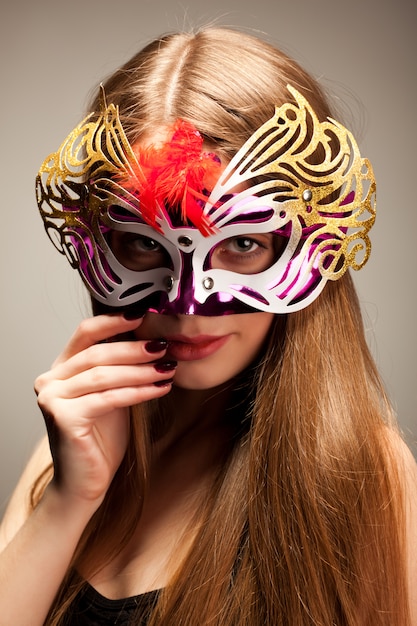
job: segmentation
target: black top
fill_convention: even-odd
[[[78,595],[74,601],[71,608],[71,617],[69,622],[69,626],[108,626],[112,625],[123,626],[146,626],[152,610],[155,606],[159,594],[158,590],[148,592],[140,595],[122,599],[112,600],[103,596],[90,585],[87,583],[85,587]]]

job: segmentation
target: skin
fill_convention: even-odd
[[[135,332],[138,339],[146,337],[166,337],[168,341],[167,357],[171,359],[179,358],[174,378],[175,384],[185,390],[204,391],[218,387],[234,378],[254,360],[267,336],[274,316],[268,313],[249,313],[251,314],[229,315],[218,317],[186,316],[187,315],[167,316],[149,313]],[[204,357],[206,341],[194,344],[187,343],[202,336],[211,338],[208,342],[210,347],[211,339],[219,338],[219,346],[214,339],[211,354]],[[174,337],[180,336],[183,341],[169,341]],[[185,358],[181,360],[182,352]]]

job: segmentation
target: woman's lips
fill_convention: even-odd
[[[213,354],[225,344],[229,340],[229,335],[219,336],[200,335],[195,337],[189,337],[181,335],[166,337],[168,342],[167,357],[180,361],[190,361],[203,359]]]

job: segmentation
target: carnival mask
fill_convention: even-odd
[[[320,294],[327,280],[337,280],[350,267],[357,270],[367,262],[370,251],[368,232],[375,220],[375,181],[370,163],[361,157],[356,143],[350,132],[334,120],[320,122],[305,98],[289,86],[294,102],[277,107],[274,116],[257,130],[224,167],[216,155],[204,150],[201,134],[188,122],[179,119],[170,130],[168,140],[151,146],[131,146],[122,127],[117,106],[104,104],[96,122],[88,117],[68,136],[58,151],[44,161],[37,178],[37,200],[47,233],[55,245],[78,271],[94,299],[116,309],[129,307],[169,314],[217,315],[256,311],[286,313],[304,308]],[[266,243],[270,254],[247,255]]]

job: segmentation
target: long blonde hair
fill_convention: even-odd
[[[359,305],[348,273],[336,283],[329,283],[316,301],[306,309],[275,320],[275,329],[245,391],[251,402],[244,428],[240,420],[238,433],[214,482],[196,525],[197,538],[169,586],[162,592],[150,624],[189,626],[206,623],[221,626],[252,626],[263,624],[295,626],[404,626],[409,623],[407,604],[401,490],[387,439],[389,430],[395,427],[390,406],[365,342]],[[252,133],[273,114],[274,107],[292,99],[285,85],[289,83],[306,97],[321,120],[331,114],[323,92],[310,75],[272,45],[246,34],[223,28],[205,28],[194,34],[171,34],[152,42],[109,78],[104,85],[107,101],[119,105],[121,119],[130,142],[180,117],[189,120],[227,157],[232,156]],[[46,624],[64,624],[74,597],[83,584],[75,571],[98,568],[125,546],[139,519],[147,478],[147,459],[152,442],[151,422],[160,404],[132,408],[132,434],[129,449],[103,504],[86,528],[69,572]],[[93,101],[92,110],[99,110],[98,97]]]

